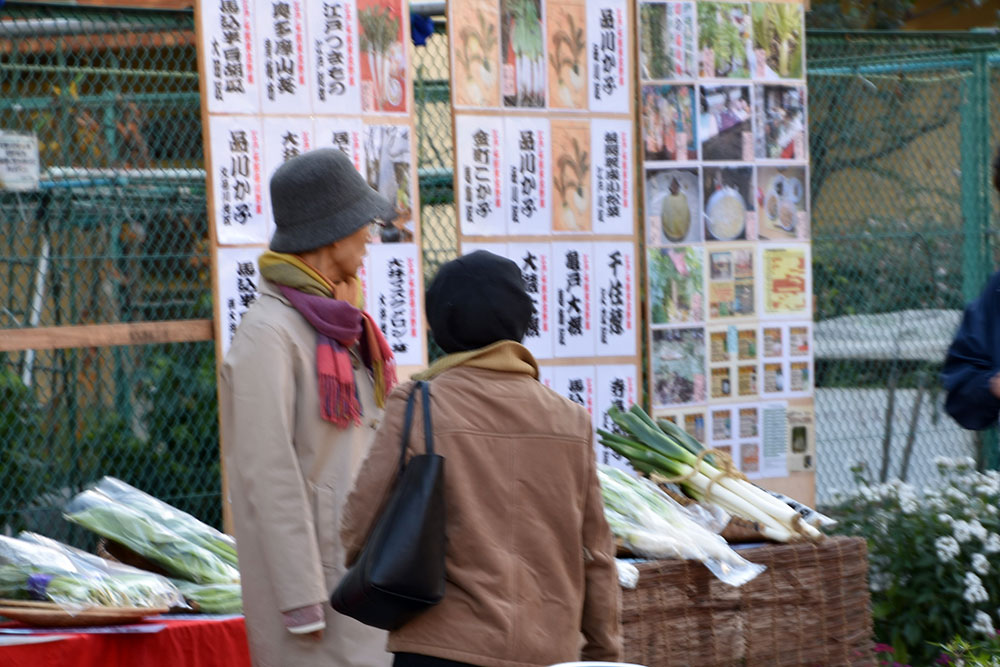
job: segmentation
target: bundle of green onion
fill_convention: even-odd
[[[734,473],[720,457],[706,451],[700,443],[672,422],[665,420],[655,421],[638,406],[634,405],[626,412],[612,408],[608,414],[625,435],[598,430],[601,443],[627,459],[637,471],[675,480],[689,497],[715,504],[733,515],[755,523],[763,536],[779,542],[822,539],[822,534],[814,526],[804,521],[797,510]]]
[[[178,580],[173,581],[181,591],[185,598],[197,611],[208,614],[242,614],[242,593],[240,584],[197,584]]]

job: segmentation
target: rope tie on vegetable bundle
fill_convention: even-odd
[[[697,456],[696,463],[686,474],[674,477],[669,477],[657,475],[660,481],[665,483],[680,484],[689,480],[697,474],[702,474],[709,478],[710,482],[705,491],[705,496],[710,496],[714,485],[724,479],[729,478],[752,483],[737,467],[729,454],[720,449],[703,449]],[[802,539],[809,539],[803,524],[802,516],[797,514],[789,527]],[[702,470],[702,464],[709,455],[715,458],[714,466],[719,470],[718,474],[712,475]]]

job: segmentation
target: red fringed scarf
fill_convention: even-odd
[[[360,424],[361,412],[349,348],[360,342],[362,360],[374,376],[376,404],[384,408],[386,398],[397,382],[394,356],[388,343],[377,325],[369,314],[344,301],[311,294],[283,285],[277,285],[297,310],[317,331],[316,357],[322,418],[341,427]]]

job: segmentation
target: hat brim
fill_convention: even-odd
[[[336,220],[336,224],[325,224],[323,220],[294,227],[278,228],[268,245],[273,252],[294,253],[311,251],[333,243],[349,236],[374,220],[379,219],[387,223],[392,222],[398,215],[394,205],[372,188],[367,188],[367,192],[347,208],[330,212],[329,221]]]

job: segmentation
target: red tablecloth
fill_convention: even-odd
[[[250,661],[243,617],[229,617],[215,619],[151,619],[145,623],[165,625],[164,630],[149,634],[68,634],[62,639],[42,643],[12,646],[0,645],[0,667],[250,667]],[[0,640],[9,635],[0,635]],[[54,630],[51,634],[61,634]]]

